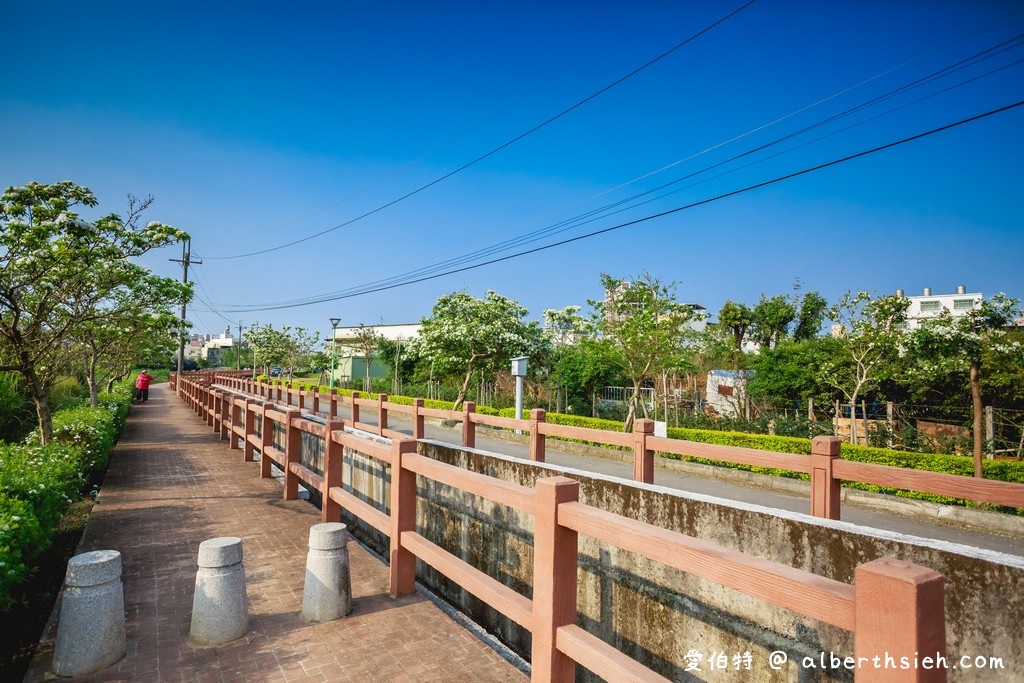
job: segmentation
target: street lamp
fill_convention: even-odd
[[[332,336],[331,340],[332,344],[331,361],[331,372],[329,382],[329,389],[333,391],[333,386],[335,374],[335,361],[336,335],[337,327],[341,320],[340,318],[330,318],[330,322],[332,327]]]

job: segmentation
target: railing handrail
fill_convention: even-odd
[[[383,436],[398,434],[385,425],[365,423],[359,420],[359,408],[380,408],[417,418],[428,417],[463,423],[463,446],[475,447],[475,426],[479,424],[523,431],[531,436],[531,460],[544,461],[545,437],[583,441],[634,450],[634,479],[653,483],[653,455],[657,452],[687,457],[697,457],[750,466],[771,468],[812,475],[811,514],[839,520],[840,512],[837,481],[850,481],[1011,507],[1024,508],[1024,484],[978,479],[957,474],[940,473],[844,460],[837,451],[830,467],[814,467],[814,456],[698,442],[654,436],[650,429],[649,420],[637,420],[634,433],[625,433],[550,423],[542,416],[533,430],[534,420],[507,418],[477,413],[474,406],[460,411],[412,406],[386,401],[387,394],[379,394],[377,399],[363,398],[357,391],[348,396],[320,394],[321,401],[330,398],[327,418],[333,417],[338,404],[349,405],[353,411],[352,426]],[[812,442],[812,452],[820,439],[839,441],[833,437],[816,437]],[[202,379],[212,381],[215,376],[207,372]],[[833,447],[819,444],[818,449]]]
[[[419,558],[531,632],[533,639],[532,663],[541,680],[571,681],[576,661],[606,675],[619,674],[644,680],[665,680],[621,652],[616,651],[576,626],[578,538],[581,534],[775,605],[853,632],[856,653],[882,651],[899,655],[937,644],[937,650],[945,651],[945,625],[942,576],[929,569],[887,558],[859,565],[852,585],[620,515],[579,502],[579,483],[565,477],[540,478],[532,489],[436,461],[416,453],[417,440],[393,439],[389,448],[344,431],[344,422],[331,415],[325,423],[304,417],[299,409],[282,411],[262,406],[261,474],[269,477],[271,458],[285,470],[284,498],[295,499],[300,479],[324,494],[322,518],[339,514],[342,504],[390,537],[391,593],[397,596],[414,592],[415,560]],[[534,515],[534,599],[529,599],[416,533],[417,475]],[[391,463],[391,511],[389,516],[342,489],[339,445]],[[180,378],[186,399],[219,430],[236,416],[231,414],[238,404],[227,390]],[[833,486],[832,469],[842,470],[837,442],[815,440],[810,470],[827,469]],[[322,438],[324,445],[324,474],[318,475],[301,462],[302,432]],[[632,439],[645,458],[659,441],[651,435],[652,423],[643,419]],[[274,421],[285,425],[285,452],[271,446]],[[247,400],[245,444],[250,442],[248,431],[258,410]],[[472,425],[472,403],[463,411],[463,430]],[[538,433],[543,431],[542,410],[530,415]],[[903,595],[899,605],[892,604],[895,593]]]

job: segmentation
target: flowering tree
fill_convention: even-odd
[[[665,285],[647,273],[633,280],[620,280],[603,273],[601,279],[606,295],[603,301],[589,301],[594,311],[594,325],[610,350],[612,360],[632,382],[633,390],[624,427],[624,431],[631,431],[640,405],[641,387],[644,381],[658,376],[665,369],[678,365],[683,343],[689,334],[687,323],[694,314],[691,308],[675,300],[674,285]],[[646,416],[646,405],[643,409]]]
[[[453,407],[456,411],[465,399],[474,372],[480,369],[492,369],[518,355],[533,355],[546,344],[538,323],[523,320],[528,312],[524,306],[490,290],[482,300],[462,291],[442,296],[435,302],[431,317],[422,319],[422,327],[416,343],[421,356],[432,360],[436,370],[442,373],[462,373],[463,381]]]
[[[252,347],[255,360],[253,364],[266,366],[277,365],[293,369],[309,366],[312,357],[318,362],[322,362],[322,356],[318,355],[321,347],[318,333],[308,331],[302,327],[283,326],[279,329],[274,329],[272,325],[261,326],[255,322],[247,331],[248,344]]]
[[[973,417],[973,450],[975,477],[982,477],[983,404],[981,388],[982,360],[986,354],[1014,355],[1020,362],[1024,362],[1024,347],[1008,339],[1006,329],[1021,312],[1018,306],[1019,300],[1009,298],[1000,292],[987,300],[982,301],[981,306],[955,319],[947,309],[938,317],[923,321],[912,337],[912,346],[918,361],[917,369],[926,377],[957,376],[966,378],[970,387]]]
[[[187,238],[187,233],[155,221],[139,227],[139,215],[152,202],[152,198],[141,201],[129,196],[129,213],[126,219],[112,213],[91,223],[81,219],[73,210],[76,206],[93,207],[98,203],[92,192],[67,180],[50,185],[34,182],[22,187],[8,187],[0,199],[0,369],[21,373],[34,402],[43,444],[53,436],[48,392],[54,381],[67,371],[80,354],[76,342],[88,326],[103,324],[115,325],[128,289],[152,296],[152,302],[165,296],[188,297],[191,290],[165,278],[151,278],[148,270],[130,261],[150,250]],[[155,293],[146,289],[151,286],[161,290]]]
[[[908,300],[900,294],[876,298],[867,292],[861,291],[855,294],[847,292],[840,301],[829,309],[828,318],[837,324],[835,356],[823,362],[819,369],[819,376],[822,381],[840,391],[853,406],[860,395],[877,385],[885,371],[900,353],[905,334]],[[856,420],[851,420],[851,442],[857,442]]]

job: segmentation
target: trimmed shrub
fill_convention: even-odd
[[[79,492],[86,481],[82,465],[82,450],[54,443],[44,447],[36,445],[0,445],[0,489],[6,496],[23,501],[30,505],[35,517],[47,532],[55,526],[69,503]]]
[[[11,604],[13,588],[24,581],[33,570],[33,560],[50,545],[55,528],[71,502],[78,499],[87,487],[90,475],[104,469],[129,409],[133,388],[129,383],[119,387],[115,394],[101,394],[98,407],[78,407],[55,412],[53,416],[54,439],[45,446],[41,446],[38,432],[31,433],[22,444],[0,444],[0,564],[0,609]]]
[[[41,550],[47,541],[29,503],[0,492],[0,610],[7,610],[12,604],[12,588],[27,580],[32,570],[30,563],[35,554]]]

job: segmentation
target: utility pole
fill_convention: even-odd
[[[180,263],[183,268],[183,284],[188,285],[188,268],[191,261],[190,238],[183,241],[183,252],[181,260],[173,259],[168,260]],[[179,378],[184,371],[184,355],[185,341],[184,336],[180,340],[179,346],[177,370]],[[182,324],[182,330],[184,333],[186,318],[186,299],[183,298],[180,312]],[[194,262],[198,265],[203,263],[202,260],[197,258]],[[177,386],[182,387],[181,381]]]
[[[236,370],[240,370],[240,357],[242,346],[243,321],[239,321],[238,330],[239,328],[238,347],[236,350]]]

